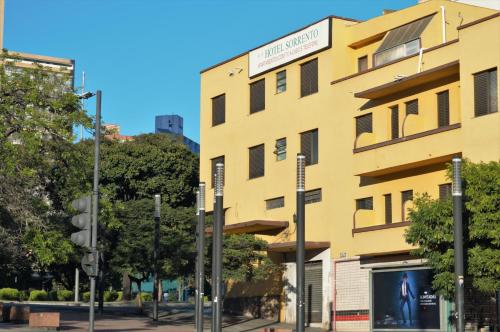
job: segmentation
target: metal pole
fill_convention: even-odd
[[[199,290],[199,282],[198,278],[199,272],[199,239],[200,235],[199,222],[199,213],[200,197],[200,193],[198,189],[196,192],[196,206],[195,210],[197,222],[196,223],[196,247],[195,270],[195,327],[196,331],[198,328],[199,316],[198,318],[199,298],[198,294]]]
[[[454,253],[455,277],[455,289],[456,311],[457,324],[456,329],[457,332],[463,332],[465,327],[464,320],[464,268],[463,233],[462,210],[462,189],[461,166],[461,159],[457,157],[452,159],[453,167],[453,181],[452,186],[453,206],[454,228]]]
[[[213,219],[214,221],[212,227],[212,274],[211,278],[212,282],[211,286],[211,307],[212,311],[211,328],[211,332],[215,331],[215,304],[214,300],[215,298],[216,268],[216,259],[217,255],[216,250],[216,244],[218,235],[217,226],[215,220],[217,220],[217,214],[218,212],[215,205],[216,201],[216,197],[215,195],[216,191],[214,189],[213,210]],[[214,179],[214,183],[217,183],[217,173],[213,174]]]
[[[94,165],[93,192],[92,199],[93,197],[92,208],[92,229],[91,250],[97,259],[97,238],[98,216],[99,186],[99,167],[100,145],[101,110],[101,91],[97,89],[96,96],[96,107],[95,130],[95,152]],[[94,313],[95,299],[96,275],[98,271],[94,271],[94,275],[90,277],[90,295],[89,318],[89,332],[94,332]]]
[[[215,295],[214,299],[215,309],[215,321],[214,328],[216,332],[222,332],[222,301],[223,297],[222,290],[223,285],[222,272],[222,256],[223,234],[223,184],[224,180],[223,176],[224,172],[224,164],[220,163],[216,163],[216,173],[217,175],[215,187],[215,211],[217,211],[214,226],[215,224],[214,232],[218,235],[216,236],[215,249],[216,256],[215,265],[216,270],[215,273]]]
[[[305,156],[301,154],[297,154],[297,170],[296,207],[297,219],[296,260],[297,299],[296,300],[296,332],[304,332],[305,322]]]
[[[74,302],[77,303],[79,302],[79,270],[77,267],[75,270],[75,281],[74,298]]]
[[[155,220],[154,241],[153,256],[153,265],[154,269],[153,276],[153,320],[156,321],[158,320],[158,259],[158,254],[160,243],[160,223],[161,201],[161,195],[157,194],[154,196],[155,206],[154,218]]]
[[[203,315],[204,301],[204,258],[205,236],[205,183],[201,182],[199,185],[198,215],[198,271],[197,280],[198,290],[197,294],[199,298],[198,301],[197,328],[197,332],[203,332],[204,319]]]

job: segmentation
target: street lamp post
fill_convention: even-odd
[[[215,289],[213,301],[214,315],[214,331],[218,332],[222,331],[222,288],[223,284],[222,279],[222,256],[223,234],[223,200],[224,164],[218,162],[216,166],[215,201],[215,207],[214,211],[216,211],[213,232],[214,232],[215,274],[215,278],[214,283]]]
[[[457,332],[462,332],[465,330],[464,319],[464,279],[463,234],[462,207],[462,189],[461,166],[461,160],[458,156],[452,159],[453,169],[453,178],[452,187],[453,207],[454,229],[454,254],[455,276],[455,289],[456,311],[457,323],[456,328]]]
[[[197,224],[198,233],[197,250],[198,248],[197,259],[197,273],[196,277],[197,291],[197,295],[196,332],[202,332],[204,323],[203,313],[204,303],[204,262],[205,230],[205,184],[206,183],[202,182],[199,184],[199,188],[197,200],[197,204],[198,226]]]
[[[296,303],[296,332],[304,332],[305,322],[305,156],[301,154],[297,154],[297,173],[296,202],[297,226],[296,241],[296,277],[297,287],[296,296],[297,294]]]
[[[158,285],[158,254],[160,243],[160,222],[161,200],[161,195],[157,194],[154,197],[155,207],[154,218],[155,222],[154,233],[153,259],[153,265],[154,269],[153,276],[153,320],[156,321],[158,320],[158,296],[159,298],[158,290],[159,286]]]

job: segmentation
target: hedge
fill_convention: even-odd
[[[48,299],[48,295],[46,291],[40,290],[32,290],[29,297],[29,301],[45,301]]]
[[[118,297],[118,293],[115,291],[105,291],[104,294],[104,300],[105,302],[109,302],[116,301],[116,300]]]
[[[74,298],[74,292],[69,290],[62,289],[57,291],[57,300],[60,301],[72,301]]]
[[[20,293],[17,289],[9,288],[4,288],[0,289],[0,299],[3,300],[16,300],[16,301],[20,299]]]
[[[82,298],[84,302],[89,302],[90,300],[90,292],[85,292],[82,294]]]

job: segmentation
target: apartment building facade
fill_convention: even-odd
[[[404,233],[410,223],[407,214],[415,195],[427,193],[436,198],[448,196],[450,185],[445,174],[446,164],[456,155],[476,162],[500,159],[500,144],[497,70],[500,60],[500,16],[497,10],[444,0],[430,0],[362,22],[341,17],[331,16],[202,71],[201,76],[200,122],[201,130],[200,179],[212,190],[215,163],[223,162],[225,166],[225,233],[254,233],[268,241],[268,255],[285,267],[283,275],[264,282],[233,283],[227,288],[225,308],[258,315],[273,315],[287,322],[295,322],[295,195],[296,153],[304,153],[306,157],[306,317],[311,326],[320,326],[340,331],[410,329],[446,330],[450,305],[435,295],[430,287],[431,273],[423,260],[410,255],[411,247],[405,242]],[[407,281],[417,299],[400,308],[400,291],[407,292]],[[212,206],[213,193],[209,190],[207,206]]]

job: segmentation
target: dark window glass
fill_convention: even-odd
[[[363,56],[363,57],[358,58],[358,72],[360,72],[364,71],[368,69],[368,58],[367,56]]]
[[[219,163],[225,164],[225,158],[224,156],[221,156],[211,159],[211,187],[213,188],[215,184],[216,165],[218,163]],[[224,164],[224,174],[225,172],[226,167]],[[223,178],[223,182],[225,181]]]
[[[221,124],[225,122],[225,94],[212,98],[212,126],[215,126]]]
[[[259,177],[264,176],[264,144],[263,144],[249,148],[249,178],[251,179]]]
[[[285,206],[284,197],[282,196],[283,197],[279,197],[271,199],[266,200],[266,209],[271,210],[269,209],[274,209],[283,207]]]
[[[266,80],[262,79],[258,81],[251,84],[250,85],[250,113],[255,113],[261,111],[265,109],[265,81]]]
[[[373,197],[368,197],[364,198],[358,199],[356,201],[356,210],[373,210]]]
[[[475,74],[474,75],[474,96],[475,112],[475,116],[479,116],[488,114],[498,112],[498,104],[497,81],[497,68],[490,70]]]
[[[451,197],[452,184],[450,183],[445,183],[447,184],[443,184],[439,185],[439,199],[441,200],[445,200]]]
[[[418,100],[413,100],[405,103],[406,107],[406,115],[413,114],[417,115],[418,113]]]
[[[276,75],[276,93],[281,93],[286,91],[286,70],[285,70],[278,72]]]
[[[318,163],[318,130],[316,129],[307,132],[301,133],[301,153],[305,156],[306,160],[306,166],[316,164]]]
[[[370,133],[374,132],[372,130],[372,113],[357,117],[356,118],[356,137],[357,137],[361,134],[366,132]]]
[[[402,221],[406,221],[406,212],[405,203],[408,201],[413,201],[413,190],[409,190],[405,191],[402,191],[401,194],[401,198],[402,206],[401,204],[402,217]]]
[[[301,65],[301,97],[307,96],[314,93],[318,92],[318,59],[314,59]]]
[[[449,117],[449,92],[448,90],[437,94],[438,114],[438,127],[441,127],[448,126],[450,122]]]
[[[392,223],[392,195],[390,194],[386,194],[385,196],[384,194],[385,204],[385,223],[388,224]]]
[[[395,139],[399,137],[399,110],[398,106],[394,106],[390,108],[391,112],[391,139]]]
[[[309,204],[319,202],[321,202],[322,198],[322,192],[321,188],[317,189],[311,190],[305,192],[305,204]]]
[[[275,149],[276,158],[278,161],[285,160],[286,158],[286,147],[287,145],[286,138],[282,138],[277,140],[276,141],[276,151]]]

